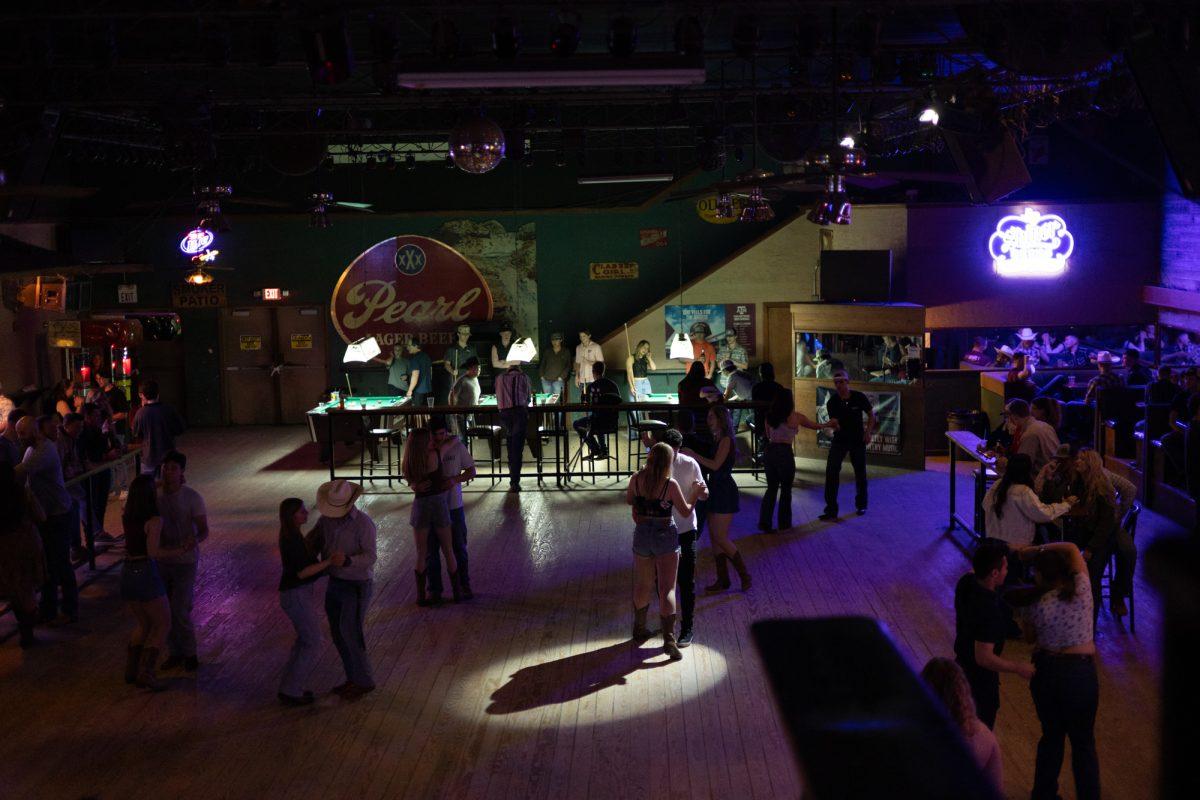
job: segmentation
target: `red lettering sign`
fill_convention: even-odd
[[[433,359],[440,358],[457,325],[464,322],[490,320],[493,313],[493,299],[487,282],[468,259],[443,242],[422,236],[398,236],[378,243],[358,256],[344,271],[334,290],[331,306],[332,324],[346,343],[374,335],[385,353],[409,334],[427,346],[426,350]]]

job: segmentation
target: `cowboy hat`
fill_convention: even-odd
[[[1006,345],[1002,345],[997,351],[1006,355],[1010,356],[1014,355],[1014,352],[1010,346]]]
[[[1022,341],[1036,340],[1037,334],[1028,327],[1024,327],[1017,332],[1018,338]]]
[[[1057,449],[1054,458],[1059,459],[1068,459],[1072,457],[1072,447],[1070,443],[1061,443]]]
[[[1097,363],[1107,363],[1111,364],[1119,362],[1117,358],[1107,351],[1101,351],[1097,354],[1096,359]]]
[[[317,509],[322,516],[333,518],[339,518],[344,516],[354,507],[354,503],[363,491],[362,485],[341,479],[325,482],[318,488],[316,504]]]

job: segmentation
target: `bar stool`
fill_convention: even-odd
[[[370,417],[362,416],[363,429],[362,433],[363,445],[360,451],[360,468],[359,477],[360,481],[368,480],[374,482],[374,474],[379,471],[378,460],[379,450],[382,446],[386,459],[386,472],[388,487],[392,488],[393,476],[393,449],[402,437],[400,428],[386,424],[388,420],[384,417],[383,424],[377,427],[370,424]],[[369,451],[372,455],[368,464],[367,456]],[[399,466],[399,458],[395,464]]]
[[[465,443],[469,451],[475,459],[473,444],[476,439],[482,439],[488,442],[489,452],[486,461],[489,465],[490,485],[495,486],[498,481],[498,475],[497,471],[501,462],[501,445],[502,429],[499,425],[481,424],[473,422],[467,426],[465,433]]]
[[[614,418],[607,422],[595,423],[595,412],[593,412],[592,425],[588,430],[588,434],[597,438],[605,454],[600,457],[586,458],[587,470],[591,475],[593,484],[595,484],[595,466],[598,461],[604,461],[606,470],[610,461],[614,461],[619,468],[620,462],[620,456],[615,445],[621,440],[618,435],[619,427],[619,418],[614,414]],[[581,439],[580,448],[586,449],[585,436]],[[610,447],[611,442],[614,446]]]
[[[665,430],[668,426],[666,422],[647,418],[643,419],[638,419],[635,412],[627,412],[627,423],[629,430],[636,433],[636,447],[634,438],[630,436],[630,445],[626,455],[626,470],[632,472],[640,469],[645,459],[646,452],[642,444],[643,434],[650,433],[653,439],[655,433]]]

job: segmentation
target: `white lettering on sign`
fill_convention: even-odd
[[[1035,278],[1048,278],[1061,276],[1068,269],[1068,260],[1074,250],[1074,239],[1062,217],[1052,214],[1042,214],[1033,208],[1026,208],[1022,214],[1005,216],[998,222],[994,233],[989,237],[988,246],[995,272],[1004,277]]]
[[[479,298],[481,291],[477,286],[465,291],[457,300],[451,301],[440,295],[435,301],[418,300],[411,303],[403,300],[396,301],[396,288],[393,283],[381,280],[368,280],[354,286],[346,293],[346,302],[354,309],[342,315],[342,323],[347,329],[354,330],[371,321],[393,324],[403,322],[419,325],[435,322],[460,322],[469,319],[469,307]]]

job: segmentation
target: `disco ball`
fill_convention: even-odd
[[[505,138],[502,130],[494,121],[480,115],[460,123],[451,134],[449,147],[451,159],[458,168],[471,174],[484,174],[498,166],[505,154]]]

